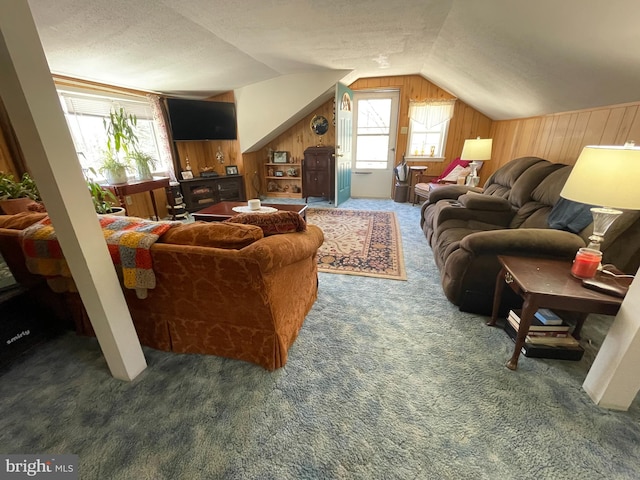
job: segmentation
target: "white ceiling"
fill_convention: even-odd
[[[640,100],[640,2],[636,0],[402,0],[174,0],[29,0],[51,72],[104,83],[182,96],[205,97],[287,74],[333,69],[351,70],[343,84],[365,77],[420,74],[495,120],[523,117]]]

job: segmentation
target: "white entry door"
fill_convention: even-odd
[[[399,93],[396,89],[388,91],[354,91],[354,110],[355,130],[353,151],[351,193],[352,197],[367,198],[391,198],[395,157],[395,143],[397,136],[397,121],[399,101]]]

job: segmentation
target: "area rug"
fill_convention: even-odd
[[[321,272],[375,277],[402,280],[407,280],[402,249],[402,243],[397,219],[394,212],[338,209],[308,209],[307,214],[307,222],[319,226],[324,232],[325,240],[318,253],[318,267]]]

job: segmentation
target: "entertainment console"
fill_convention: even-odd
[[[242,175],[226,175],[228,176],[209,177],[205,178],[201,177],[179,181],[187,210],[191,212],[197,211],[222,201],[246,201],[244,183]]]

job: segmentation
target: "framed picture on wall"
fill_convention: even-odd
[[[238,166],[234,165],[229,165],[231,166],[225,166],[226,175],[238,175]]]
[[[275,151],[273,154],[273,163],[287,163],[287,152],[283,151]]]

